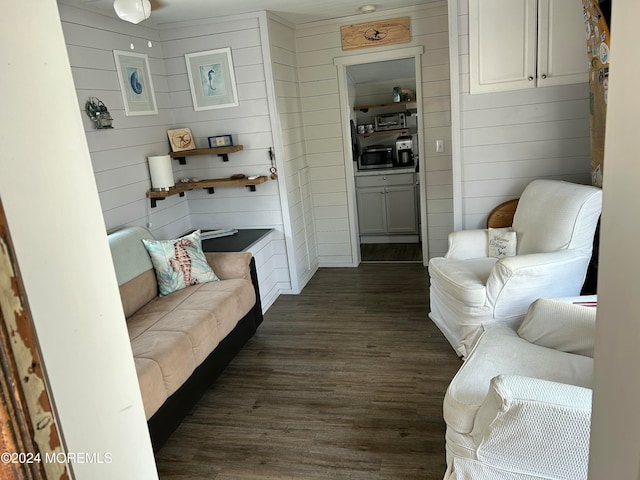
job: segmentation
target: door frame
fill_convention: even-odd
[[[352,257],[352,266],[357,267],[361,261],[361,257],[358,226],[355,181],[351,141],[351,132],[350,125],[352,105],[350,105],[348,87],[347,70],[348,66],[400,59],[414,59],[415,65],[416,91],[416,101],[418,120],[417,131],[419,156],[418,160],[420,187],[420,232],[423,256],[423,266],[428,264],[428,233],[426,199],[426,189],[424,135],[424,121],[422,105],[422,81],[421,56],[425,49],[421,46],[415,46],[397,49],[338,57],[334,58],[334,64],[338,70],[338,90],[339,94],[343,137],[343,151],[345,162],[345,174],[351,243]]]

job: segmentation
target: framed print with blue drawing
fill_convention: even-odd
[[[186,54],[185,57],[194,108],[196,111],[237,106],[239,105],[232,59],[230,47],[216,50]]]
[[[123,51],[113,50],[117,73],[124,104],[126,116],[146,115],[157,114],[158,112],[147,55]]]

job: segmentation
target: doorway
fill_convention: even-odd
[[[355,266],[361,262],[423,262],[428,257],[426,250],[425,204],[420,171],[420,152],[423,141],[421,115],[420,46],[407,49],[339,58],[334,61],[339,68],[339,83],[341,100],[343,107],[343,127],[348,141],[345,146],[346,169],[352,238],[352,248]],[[380,168],[367,169],[364,161],[358,162],[358,155],[379,148],[393,153],[393,165],[388,163]],[[390,117],[401,118],[402,124],[379,128],[383,120]],[[399,156],[398,151],[403,148],[410,149],[410,156]]]

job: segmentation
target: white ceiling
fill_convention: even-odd
[[[276,14],[293,24],[297,24],[361,14],[365,20],[366,14],[362,14],[358,8],[365,5],[375,5],[378,12],[393,9],[434,2],[440,0],[377,0],[381,3],[369,3],[365,0],[151,0],[153,7],[151,17],[140,24],[158,27],[168,23],[267,10]],[[57,0],[61,3],[74,5],[111,16],[115,16],[113,9],[113,0]]]

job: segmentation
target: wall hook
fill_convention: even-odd
[[[275,166],[274,160],[275,158],[275,154],[272,148],[273,147],[269,147],[269,156],[271,164],[270,171],[271,175],[270,176],[271,179],[277,179],[277,170]]]

